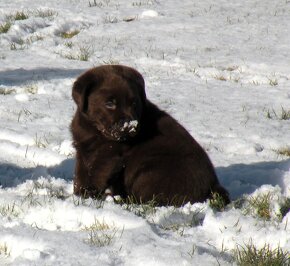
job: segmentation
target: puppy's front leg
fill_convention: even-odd
[[[111,159],[105,158],[99,158],[95,160],[91,169],[91,174],[89,178],[89,183],[94,189],[94,190],[99,192],[99,196],[105,197],[107,193],[112,196],[120,193],[120,188],[123,178],[123,165],[121,157],[118,156],[114,157],[109,158]]]
[[[98,194],[98,192],[93,189],[90,183],[90,170],[87,166],[81,155],[78,152],[76,156],[75,177],[74,175],[73,187],[74,191],[73,191],[75,195],[80,196],[84,198],[87,198],[92,196],[92,194]]]
[[[121,174],[123,169],[123,166],[121,158],[117,156],[115,157],[111,157],[109,161],[108,158],[100,157],[96,157],[90,160],[85,160],[84,157],[77,153],[75,174],[74,181],[74,194],[85,198],[89,197],[96,198],[102,198],[106,192],[105,192],[109,187],[112,195],[120,191],[120,181],[122,178]]]

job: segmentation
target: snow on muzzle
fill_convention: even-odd
[[[111,131],[111,136],[118,140],[122,139],[126,139],[128,137],[134,137],[138,133],[139,123],[137,120],[132,120],[126,121],[128,120],[123,120],[119,122],[114,124],[111,128],[110,133]]]

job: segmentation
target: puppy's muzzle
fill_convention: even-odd
[[[139,127],[139,123],[138,120],[134,120],[124,119],[125,120],[121,120],[113,125],[110,131],[111,131],[111,136],[118,140],[123,140],[128,138],[129,137],[133,137],[137,135]]]

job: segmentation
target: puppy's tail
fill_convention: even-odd
[[[226,189],[219,184],[217,184],[212,188],[211,193],[211,199],[215,199],[216,196],[222,199],[224,203],[224,207],[225,206],[231,202],[230,200],[229,193]]]

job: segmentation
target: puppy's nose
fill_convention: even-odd
[[[128,118],[121,118],[118,123],[121,127],[122,126],[126,123],[130,123],[128,122],[132,119]]]
[[[131,116],[125,116],[123,117],[119,120],[119,124],[122,125],[125,123],[131,123],[129,122],[136,119]]]

